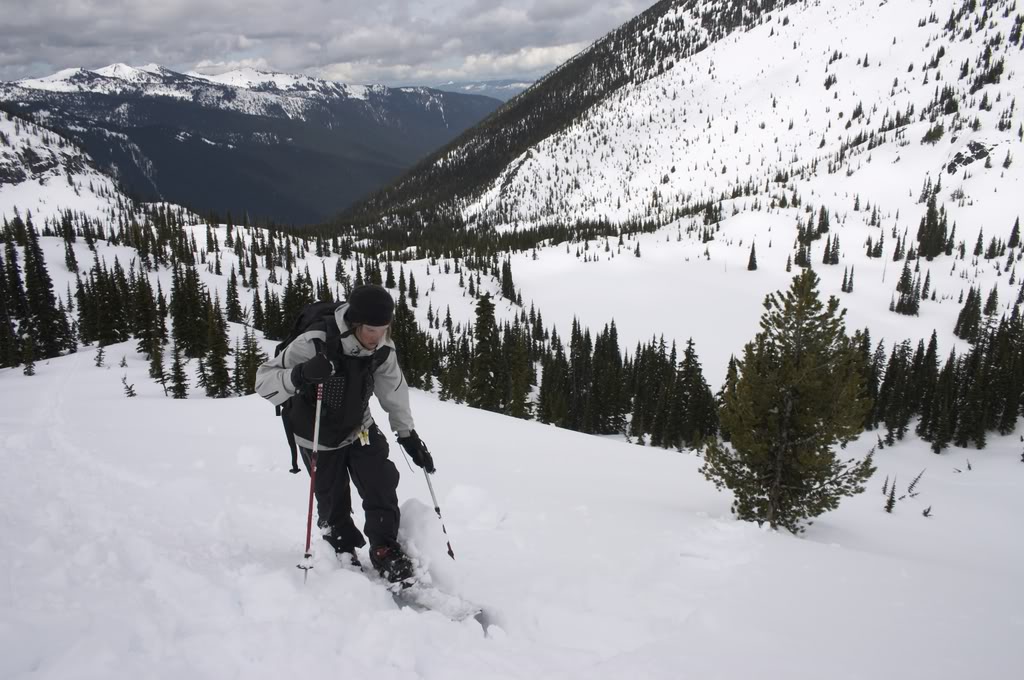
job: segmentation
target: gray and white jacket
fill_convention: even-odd
[[[385,345],[391,348],[387,358],[374,373],[374,394],[388,415],[390,428],[400,436],[406,436],[415,428],[410,408],[408,386],[398,362],[394,344],[389,337],[375,350],[368,350],[360,344],[343,317],[349,305],[345,304],[336,309],[335,318],[340,330],[342,351],[349,356],[371,356]],[[313,330],[302,334],[287,346],[283,352],[258,368],[256,378],[256,392],[276,406],[282,404],[296,393],[296,387],[290,378],[293,367],[314,357],[318,351],[313,340],[326,341],[326,333]],[[375,423],[368,406],[363,416],[362,430],[368,430]],[[296,444],[311,450],[313,442],[296,435]],[[352,444],[358,437],[358,430],[344,440],[338,448]],[[320,449],[331,449],[321,444]]]

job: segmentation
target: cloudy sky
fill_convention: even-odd
[[[154,62],[178,71],[217,73],[243,66],[291,72],[354,83],[414,84],[513,77],[537,78],[652,4],[652,0],[275,0],[0,0],[0,81],[42,76],[67,67],[97,68],[116,62],[141,65]]]

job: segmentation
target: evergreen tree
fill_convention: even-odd
[[[943,253],[946,248],[946,218],[944,209],[940,212],[937,206],[937,198],[934,193],[929,197],[926,213],[922,218],[918,229],[917,236],[920,256],[930,261],[935,257]]]
[[[507,299],[514,302],[516,298],[515,286],[512,277],[510,260],[505,259],[502,264],[501,275],[501,295]]]
[[[568,424],[569,367],[562,343],[556,331],[553,329],[551,336],[551,349],[542,362],[542,375],[538,400],[538,419],[542,422],[564,427]]]
[[[183,399],[187,397],[188,393],[188,381],[185,372],[181,352],[176,343],[172,344],[172,365],[170,377],[171,385],[171,394],[174,399]]]
[[[239,300],[238,289],[238,279],[234,267],[232,268],[227,287],[226,309],[227,321],[237,323],[243,323],[242,307]]]
[[[239,395],[247,395],[255,393],[255,386],[256,374],[259,367],[268,360],[268,356],[262,351],[257,336],[247,328],[244,330],[242,343],[235,353],[234,388],[235,393]]]
[[[529,397],[534,368],[530,357],[527,334],[521,325],[517,323],[510,327],[506,327],[506,339],[503,344],[507,358],[508,374],[507,384],[508,390],[505,399],[505,413],[515,418],[528,419],[532,417],[532,411]]]
[[[137,339],[136,350],[153,360],[153,354],[158,352],[162,364],[162,346],[161,329],[157,301],[153,293],[148,277],[141,271],[135,286],[135,300],[133,306],[135,310],[134,326],[133,331]],[[156,374],[151,376],[157,378]]]
[[[994,315],[998,309],[998,295],[997,286],[994,285],[988,296],[982,313],[986,316]]]
[[[352,286],[345,264],[347,258],[339,257],[336,262],[335,273],[335,281],[341,285],[341,290],[343,297],[347,299],[349,293],[350,293]]]
[[[860,462],[838,460],[833,450],[834,445],[847,443],[859,434],[869,405],[862,395],[862,357],[846,333],[838,301],[834,297],[824,306],[818,297],[818,277],[807,269],[795,277],[788,292],[770,294],[765,301],[766,310],[761,321],[762,331],[746,346],[734,397],[726,397],[720,416],[731,437],[731,446],[715,441],[707,447],[703,474],[720,488],[727,487],[736,495],[733,510],[741,519],[754,520],[798,532],[808,520],[838,506],[841,498],[861,492],[873,471],[871,456]]]
[[[681,439],[680,445],[689,448],[698,448],[710,436],[715,435],[718,430],[718,416],[715,398],[705,380],[692,338],[687,343],[679,371],[677,392],[673,420],[677,421]]]
[[[35,339],[31,336],[27,336],[22,338],[21,346],[22,350],[22,354],[20,363],[24,365],[22,373],[26,376],[35,376]]]
[[[412,272],[410,272],[409,281],[409,289],[408,293],[409,297],[409,302],[413,308],[418,307],[419,292],[415,282],[415,278]]]
[[[213,398],[222,398],[230,396],[232,389],[232,382],[227,363],[227,358],[230,352],[229,342],[223,320],[218,296],[215,300],[213,305],[208,307],[206,326],[208,330],[208,338],[206,344],[208,348],[204,363],[205,386],[206,396]]]
[[[569,428],[582,432],[595,432],[592,421],[593,413],[591,399],[591,392],[593,385],[593,370],[592,341],[588,330],[582,330],[578,320],[574,318],[569,348],[570,381],[569,406]]]
[[[452,400],[459,404],[467,401],[468,383],[473,357],[467,336],[463,334],[460,338],[450,340],[445,353],[444,366],[439,378],[440,388],[440,399],[445,400]]]
[[[716,396],[716,407],[720,409],[727,399],[731,399],[735,400],[737,395],[736,391],[739,378],[739,363],[735,356],[731,354],[727,367],[727,371],[725,381]],[[720,428],[720,436],[724,442],[730,442],[731,436],[723,423]]]
[[[752,244],[748,261],[747,268],[748,271],[757,271],[757,265],[755,244]]]
[[[15,318],[11,315],[10,308],[12,296],[8,288],[9,282],[4,261],[4,255],[0,253],[0,368],[11,367],[19,365],[21,352]]]
[[[976,342],[981,328],[981,314],[982,308],[979,289],[971,288],[959,314],[953,331],[956,336],[970,342]]]
[[[828,210],[823,206],[822,206],[819,213],[817,228],[817,234],[819,236],[828,232],[830,227],[830,219]]]
[[[424,387],[431,368],[431,360],[426,342],[426,337],[417,327],[415,317],[408,305],[405,295],[400,293],[395,309],[391,330],[392,338],[397,348],[398,357],[406,378],[410,386],[419,389]]]
[[[501,351],[500,341],[494,315],[494,306],[488,293],[477,300],[474,333],[475,343],[468,385],[467,404],[474,407],[500,413],[504,386],[497,383],[496,376],[500,371],[499,365],[504,361]]]
[[[78,261],[71,243],[65,241],[65,264],[69,272],[76,273],[79,271],[79,266]]]
[[[5,244],[7,286],[6,291],[6,300],[9,314],[12,319],[19,327],[23,324],[27,324],[29,316],[29,305],[22,277],[18,254],[13,239],[9,239]]]
[[[184,356],[191,358],[203,357],[208,350],[209,331],[207,324],[209,318],[207,313],[208,295],[194,266],[179,266],[172,269],[172,284],[171,299],[169,311],[173,322],[173,338]]]
[[[34,355],[38,358],[46,359],[59,356],[68,344],[70,329],[66,316],[59,311],[37,232],[28,218],[25,228],[26,240],[25,252],[25,290],[29,311],[29,323],[35,345]],[[14,221],[21,221],[16,216]]]
[[[613,320],[597,337],[594,343],[593,359],[590,363],[592,375],[590,391],[593,414],[593,432],[601,434],[614,434],[623,432],[625,428],[624,385],[624,370],[618,342],[617,329]]]

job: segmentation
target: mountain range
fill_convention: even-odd
[[[442,216],[447,223],[480,229],[605,222],[624,226],[673,224],[682,216],[705,212],[714,225],[724,202],[739,196],[752,197],[736,210],[760,212],[777,204],[783,195],[835,211],[852,207],[855,193],[896,217],[909,191],[917,200],[925,183],[942,179],[940,202],[968,212],[959,223],[1009,225],[1020,207],[1003,202],[965,200],[988,157],[994,173],[1018,177],[1017,166],[1000,167],[1020,144],[1020,116],[1014,102],[1020,89],[1011,76],[1021,64],[1021,16],[1014,3],[1005,0],[871,3],[825,0],[811,4],[786,0],[715,2],[662,0],[540,80],[536,85],[448,145],[424,159],[398,181],[353,208],[342,223],[364,223],[405,214]],[[920,164],[906,163],[909,152],[921,153]],[[415,232],[430,225],[412,220],[407,227]]]
[[[449,81],[432,85],[436,89],[467,94],[474,94],[488,96],[504,101],[508,101],[527,89],[533,84],[533,80],[517,79],[501,79],[497,80],[469,81]]]
[[[490,98],[431,89],[349,85],[302,76],[244,69],[213,76],[175,72],[155,64],[134,68],[120,63],[96,70],[66,69],[50,76],[0,84],[0,105],[22,117],[27,116],[75,142],[108,174],[117,179],[129,194],[146,201],[165,200],[189,206],[199,211],[236,212],[288,223],[303,223],[326,219],[362,196],[395,178],[418,158],[441,145],[495,109],[501,102]]]

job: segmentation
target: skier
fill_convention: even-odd
[[[370,559],[374,569],[391,582],[404,581],[414,576],[413,564],[397,541],[400,519],[397,494],[399,472],[389,457],[387,440],[372,418],[368,403],[372,392],[389,415],[390,427],[413,462],[430,474],[436,470],[430,453],[414,429],[406,383],[388,332],[393,318],[394,302],[388,290],[378,285],[358,285],[325,323],[312,324],[292,341],[276,357],[259,367],[256,379],[256,392],[275,405],[286,404],[285,410],[307,470],[311,465],[317,386],[323,383],[315,491],[319,526],[342,562],[361,567],[356,551],[367,543],[351,519],[350,475],[362,499],[365,516],[364,531],[370,543]]]

